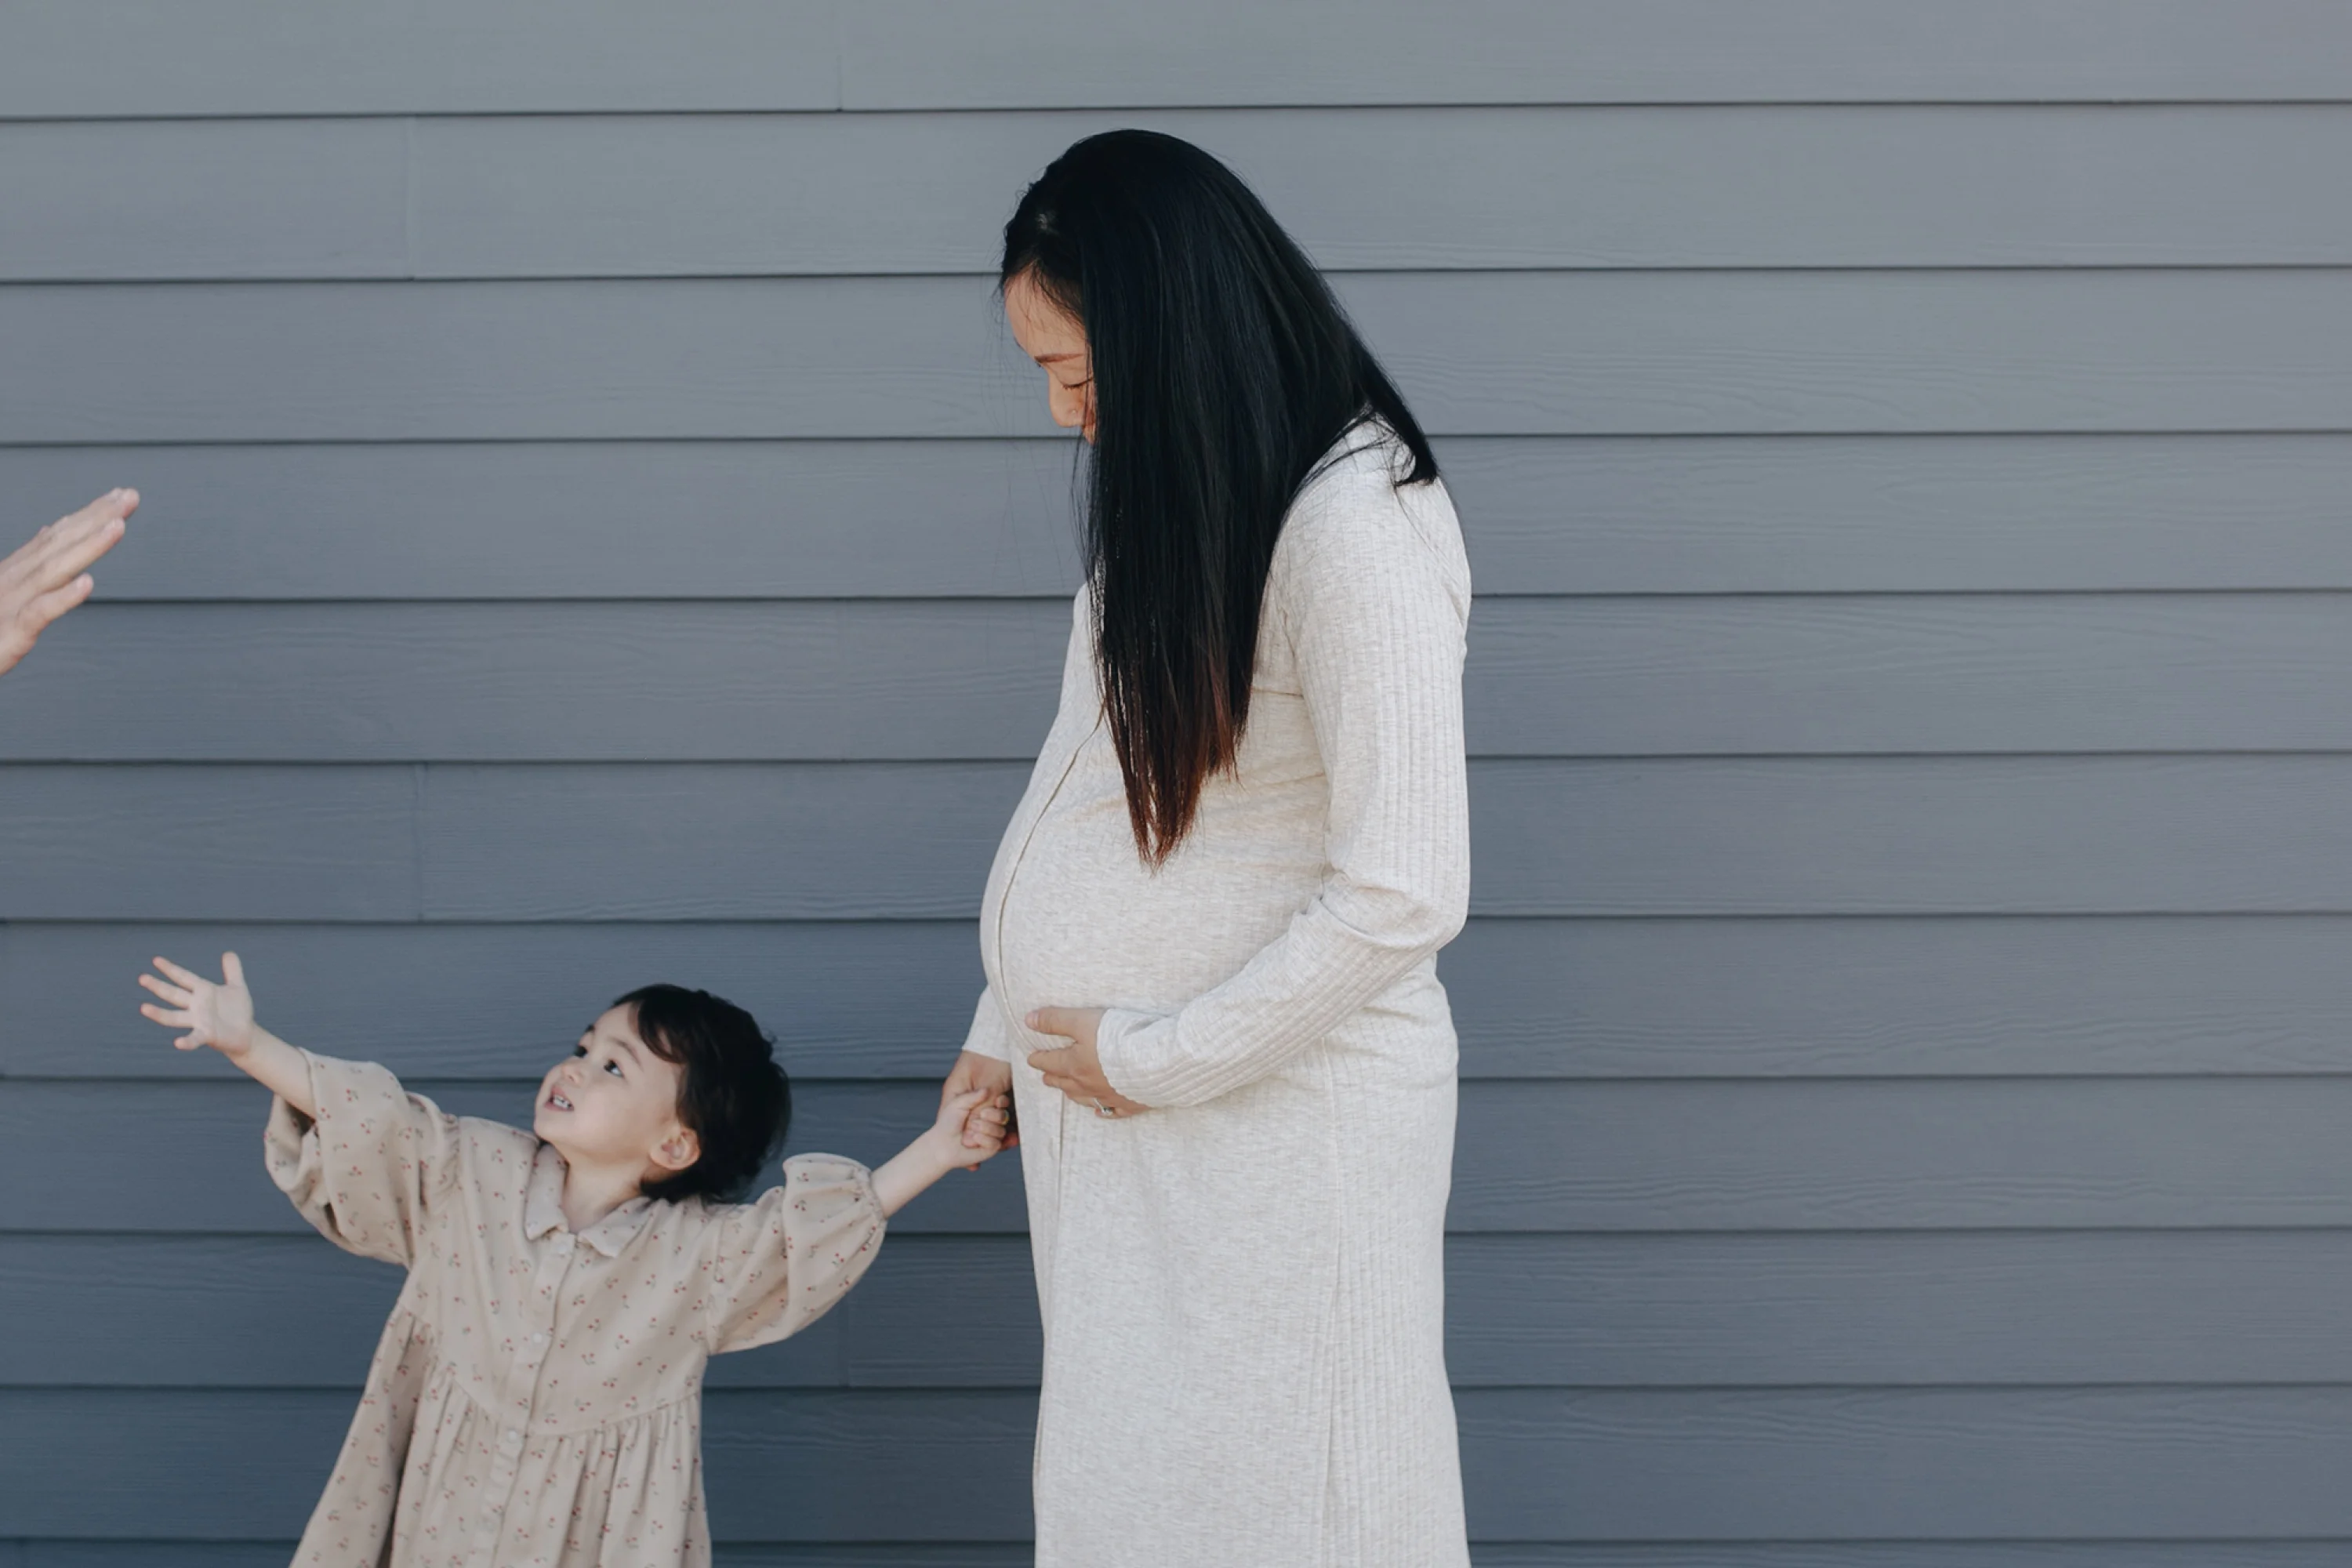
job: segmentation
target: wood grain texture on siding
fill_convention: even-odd
[[[2128,1542],[1733,1542],[1717,1544],[1472,1543],[1474,1568],[2211,1568],[2220,1556],[2234,1568],[2341,1568],[2352,1541]],[[1028,1568],[1034,1552],[1024,1543],[790,1544],[719,1541],[715,1547],[716,1568]],[[29,1541],[7,1568],[280,1568],[295,1544],[291,1542],[253,1543]]]
[[[570,921],[969,919],[1027,770],[1020,763],[362,766],[0,765],[0,920]],[[2352,758],[2286,755],[1730,758],[1480,761],[1470,767],[1476,913],[1510,916],[1849,914],[2344,913],[2352,900]]]
[[[2321,1387],[2280,1389],[1663,1391],[1473,1391],[1459,1400],[1471,1531],[1496,1539],[1626,1541],[2052,1538],[2293,1538],[2352,1534],[2352,1499],[2337,1482],[2352,1454],[2352,1390]]]
[[[2237,1541],[2185,1542],[1735,1542],[1717,1544],[1472,1543],[1474,1568],[2211,1568],[2220,1556],[2234,1568],[2341,1568],[2352,1541]],[[794,1544],[720,1541],[716,1543],[716,1568],[1029,1568],[1034,1555],[1027,1544]],[[21,1563],[0,1557],[11,1568],[280,1568],[294,1547],[290,1540],[268,1543],[26,1542]]]
[[[814,279],[403,283],[16,285],[0,288],[0,353],[49,367],[44,378],[0,387],[0,443],[308,440],[1041,436],[1049,431],[1038,373],[1019,357],[984,279]],[[2145,268],[2120,270],[1378,273],[1339,278],[1337,288],[1426,426],[1438,435],[1684,434],[2344,430],[2352,422],[2352,271]]]
[[[1066,603],[997,601],[657,605],[654,603],[96,606],[59,627],[47,658],[0,690],[0,757],[12,761],[675,761],[1033,759],[1052,721],[1071,623]],[[240,706],[233,695],[267,691],[268,702]]]
[[[399,278],[411,275],[406,205],[411,170],[410,128],[402,121],[342,119],[304,121],[236,121],[129,124],[92,121],[0,124],[0,211],[7,212],[6,245],[0,248],[0,279]],[[11,19],[0,19],[0,54],[5,54]]]
[[[0,207],[14,218],[0,279],[690,276],[993,272],[1004,216],[1027,182],[1070,142],[1109,127],[1139,125],[1192,140],[1243,174],[1319,265],[1328,268],[1804,267],[2338,264],[2352,259],[2352,212],[2333,199],[2332,171],[2352,159],[2352,105],[2111,107],[1874,106],[1246,110],[1194,112],[445,117],[424,120],[102,121],[0,125]]]
[[[313,1237],[94,1237],[14,1235],[0,1248],[0,1302],[14,1321],[52,1324],[39,1344],[22,1339],[0,1353],[0,1386],[321,1387],[357,1390],[404,1275],[395,1267],[352,1257]],[[1025,1237],[953,1237],[894,1229],[888,1243],[847,1304],[782,1343],[713,1359],[709,1386],[772,1388],[1034,1387],[1041,1356],[1035,1283]],[[941,1302],[953,1300],[955,1334],[939,1332]]]
[[[2133,1540],[2075,1542],[2028,1541],[1802,1542],[1742,1541],[1716,1543],[1518,1543],[1474,1545],[1475,1568],[2209,1568],[2224,1562],[2235,1568],[2339,1568],[2352,1544],[2345,1540],[2263,1541],[2208,1539],[2190,1542]]]
[[[1076,584],[1072,441],[491,443],[0,447],[0,491],[58,511],[121,483],[144,492],[133,535],[99,570],[100,601],[1013,596],[1067,595]],[[1479,583],[1528,594],[2324,589],[2352,588],[2352,531],[2342,526],[2342,497],[2352,489],[2352,437],[2310,435],[1446,438],[1437,447]]]
[[[2342,911],[2352,882],[2352,774],[2332,756],[1714,758],[1573,762],[1487,762],[1471,769],[1475,908],[1484,913],[1524,915],[1850,914]]]
[[[2312,1073],[2352,1069],[2352,921],[2338,916],[1474,920],[1439,961],[1463,1039],[1462,1072],[1469,1076],[1640,1078]]]
[[[1063,601],[936,601],[92,606],[49,635],[50,656],[0,690],[0,759],[23,762],[688,762],[1028,760],[1050,725],[1070,628]],[[1486,598],[1472,615],[1464,691],[1472,756],[1566,756],[2342,751],[2352,747],[2352,593],[2252,595]],[[213,694],[265,692],[268,703],[215,703]]]
[[[2352,1232],[2214,1231],[1455,1236],[1448,1245],[1447,1366],[1456,1387],[1900,1386],[2279,1384],[2352,1381],[2352,1351],[2341,1331],[2342,1303],[2352,1292]],[[352,1258],[313,1237],[16,1236],[0,1248],[0,1306],[13,1321],[54,1325],[48,1332],[0,1344],[0,1387],[357,1388],[402,1278],[396,1268]],[[784,1343],[713,1360],[709,1385],[734,1389],[1034,1387],[1041,1360],[1035,1284],[1027,1238],[896,1233],[845,1305]],[[941,1331],[942,1303],[952,1301],[952,1331]]]
[[[1020,1391],[863,1393],[712,1390],[706,1397],[703,1456],[714,1535],[782,1542],[1024,1540],[1030,1532],[1028,1475],[1035,1396]],[[320,1492],[354,1405],[344,1391],[0,1391],[0,1494],[11,1498],[12,1524],[24,1535],[91,1539],[139,1533],[142,1521],[170,1519],[182,1540],[245,1540],[297,1535]],[[869,1478],[903,1465],[927,1478],[915,1497],[877,1508]]]
[[[13,0],[0,22],[0,118],[79,118],[407,114],[453,111],[538,112],[682,109],[831,109],[840,105],[834,0],[697,0],[649,13],[621,0],[413,0],[395,7],[358,0],[215,0],[198,11],[166,0],[106,0],[100,8],[69,0]]]
[[[2133,1533],[2256,1539],[2352,1535],[2352,1504],[2337,1481],[2352,1452],[2352,1394],[2339,1388],[2178,1390],[1464,1391],[1458,1401],[1473,1536],[1523,1541],[2114,1538]],[[1034,1399],[1020,1393],[791,1394],[715,1389],[708,1398],[705,1450],[714,1535],[798,1542],[1024,1539]],[[185,1538],[241,1540],[293,1534],[307,1512],[351,1411],[344,1392],[0,1391],[0,1485],[21,1499],[26,1534],[101,1539],[152,1510],[183,1521]],[[864,1479],[902,1464],[938,1479],[876,1510]],[[241,1463],[221,1461],[231,1440]]]
[[[1441,957],[1468,1078],[1615,1079],[2313,1074],[2352,1071],[2352,916],[1475,919]],[[149,1026],[122,1008],[124,982],[157,952],[209,964],[226,949],[242,953],[267,1015],[284,1036],[329,1054],[389,1059],[415,1076],[507,1080],[537,1073],[608,997],[656,978],[707,988],[746,1005],[779,1040],[780,1060],[806,1077],[937,1079],[961,1039],[983,979],[969,920],[563,924],[17,923],[0,930],[0,1077],[208,1079],[218,1066],[204,1057],[157,1056]]]
[[[2337,20],[2323,7],[2284,0],[2220,9],[2198,0],[2100,0],[2058,8],[2022,0],[1962,7],[1930,0],[1778,0],[1760,5],[1732,0],[1477,0],[1439,10],[1391,0],[1372,7],[1321,2],[1272,6],[1226,0],[1168,9],[1137,0],[1108,7],[1078,0],[1003,0],[943,6],[935,0],[885,0],[844,7],[843,95],[846,107],[1003,107],[1258,103],[2053,100],[2344,98],[2349,86]]]
[[[1457,1232],[2246,1227],[2352,1226],[2352,1153],[2340,1131],[2352,1108],[2352,1078],[2292,1079],[2065,1079],[1626,1082],[1475,1081],[1463,1086],[1450,1223]],[[265,1175],[258,1152],[268,1098],[247,1083],[11,1082],[0,1086],[0,1175],[70,1197],[13,1221],[21,1231],[299,1233],[304,1225]],[[877,1162],[897,1152],[937,1114],[934,1083],[803,1082],[791,1146]],[[908,1209],[903,1229],[1011,1233],[1024,1228],[1018,1172],[1002,1161]],[[450,1110],[515,1119],[530,1105],[530,1084],[436,1084],[415,1083]],[[100,1117],[136,1132],[144,1163],[131,1168],[86,1136]]]
[[[1027,1542],[941,1543],[896,1542],[879,1544],[743,1542],[721,1541],[715,1543],[715,1568],[1031,1568],[1034,1551]],[[32,1541],[21,1542],[22,1559],[8,1558],[9,1542],[0,1542],[0,1562],[11,1568],[281,1568],[294,1551],[294,1540],[278,1542],[142,1542]],[[2301,1562],[2265,1556],[2247,1560],[2259,1568],[2301,1568]],[[2107,1568],[2106,1563],[2085,1560],[2085,1568]]]
[[[2342,497],[2352,484],[2352,441],[2324,435],[2027,436],[1455,439],[1438,450],[1479,578],[1527,593],[1678,593],[2322,588],[2352,584],[2352,532],[2342,526]]]
[[[1242,174],[1319,266],[1328,268],[2338,263],[2352,258],[2352,214],[2336,200],[2332,171],[2352,158],[2352,106],[2124,110],[1945,107],[1231,110],[1211,113],[431,120],[417,127],[415,268],[424,277],[951,272],[994,273],[1004,217],[1025,184],[1078,137],[1125,125],[1163,131],[1199,144]]]
[[[2340,1568],[2352,1541],[2238,1541],[2187,1542],[1732,1542],[1715,1545],[1472,1543],[1472,1561],[1476,1568],[2211,1568],[2219,1555],[2234,1568]],[[1027,1544],[793,1544],[719,1541],[715,1549],[716,1568],[1027,1568],[1034,1555]],[[26,1542],[8,1568],[280,1568],[295,1544],[289,1541],[270,1543]]]
[[[100,597],[170,601],[984,596],[1070,594],[1077,584],[1073,439],[993,441],[736,441],[0,447],[0,491],[55,499],[58,510],[121,484],[143,492],[133,540],[107,559]]]
[[[1026,783],[1027,763],[900,764],[788,767],[697,764],[530,769],[456,766],[430,770],[422,814],[421,887],[429,917],[483,920],[972,916],[997,843]]]
[[[123,984],[157,952],[212,968],[224,950],[240,952],[265,1016],[281,1036],[325,1054],[392,1062],[413,1077],[509,1081],[539,1074],[613,997],[656,980],[707,989],[745,1006],[777,1041],[779,1058],[793,1075],[939,1079],[951,1063],[984,982],[974,923],[971,921],[754,923],[457,924],[12,924],[0,929],[0,1077],[210,1079],[219,1067],[204,1055],[156,1054],[152,1026],[123,1009]]]
[[[1478,0],[1436,12],[1399,0],[1263,6],[1230,0],[1166,9],[1137,1],[972,4],[699,1],[653,15],[625,5],[436,0],[389,9],[355,1],[218,0],[198,15],[163,0],[110,0],[102,27],[74,0],[16,0],[0,32],[0,117],[80,117],[1086,106],[1894,100],[2333,100],[2352,95],[2331,12],[2296,0],[2241,0],[2225,10],[2192,0],[2096,0],[2061,8],[2019,0],[1961,8],[1932,0],[1871,5],[1851,0],[1685,0],[1667,5],[1635,0]]]
[[[270,1181],[262,1162],[262,1131],[271,1106],[268,1092],[247,1081],[215,1077],[212,1081],[161,1084],[0,1082],[0,1126],[10,1147],[0,1149],[0,1173],[17,1189],[63,1193],[50,1221],[15,1227],[55,1234],[84,1230],[299,1234],[310,1228]],[[913,1141],[937,1116],[937,1085],[803,1080],[797,1085],[787,1154],[824,1151],[877,1166]],[[892,1220],[894,1232],[1020,1233],[1026,1224],[1017,1161],[1003,1160],[938,1184],[922,1203]],[[404,1086],[453,1113],[521,1125],[529,1116],[538,1076],[518,1082],[454,1084],[411,1077]],[[91,1116],[102,1104],[120,1124],[139,1128],[141,1156],[135,1163],[91,1145],[87,1126],[41,1125],[58,1115]],[[159,1051],[171,1051],[167,1032],[152,1025]],[[771,1167],[762,1184],[773,1184],[780,1168]],[[215,1075],[236,1070],[217,1062]]]
[[[335,769],[0,767],[0,921],[33,915],[50,918],[414,919],[419,910],[415,821],[419,779],[413,768]]]

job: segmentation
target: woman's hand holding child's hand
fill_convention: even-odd
[[[237,954],[223,954],[224,982],[215,984],[160,956],[152,962],[164,979],[142,973],[139,983],[173,1009],[144,1003],[139,1011],[153,1022],[188,1031],[173,1043],[184,1051],[209,1046],[234,1058],[244,1056],[252,1047],[255,1027],[253,1003]]]
[[[936,1140],[950,1166],[967,1169],[975,1168],[1005,1147],[1007,1110],[1011,1103],[1009,1094],[992,1093],[983,1088],[946,1100],[927,1138]]]

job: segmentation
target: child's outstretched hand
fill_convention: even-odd
[[[142,1004],[139,1011],[153,1022],[187,1031],[173,1043],[184,1052],[209,1045],[233,1059],[244,1056],[253,1045],[256,1032],[253,1003],[238,955],[230,952],[223,955],[224,981],[216,984],[159,956],[152,961],[163,978],[142,973],[139,983],[169,1006]]]

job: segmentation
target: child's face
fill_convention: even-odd
[[[543,1078],[534,1117],[534,1131],[575,1166],[643,1166],[641,1180],[656,1180],[692,1165],[699,1152],[695,1135],[678,1117],[678,1100],[684,1068],[654,1054],[638,1037],[628,1007],[616,1007],[604,1013],[583,1037],[572,1055],[551,1068]]]

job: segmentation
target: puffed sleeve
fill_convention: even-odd
[[[1236,974],[1167,1016],[1111,1008],[1101,1020],[1097,1044],[1104,1075],[1118,1093],[1150,1107],[1198,1106],[1268,1074],[1380,995],[1459,932],[1468,910],[1469,833],[1461,683],[1471,585],[1451,504],[1434,483],[1408,504],[1381,476],[1358,476],[1286,522],[1277,578],[1270,580],[1268,611],[1283,616],[1328,782],[1327,872],[1314,899]]]
[[[393,1074],[379,1065],[346,1061],[305,1052],[316,1119],[304,1116],[281,1098],[274,1101],[265,1133],[265,1162],[271,1178],[313,1226],[344,1250],[404,1266],[411,1263],[434,1206],[455,1182],[458,1164],[458,1122],[425,1098],[405,1093]]]
[[[859,1280],[885,1237],[886,1220],[866,1167],[836,1156],[812,1153],[785,1161],[783,1184],[747,1204],[726,1205],[715,1226],[709,1344],[712,1354],[742,1350],[786,1338],[821,1317]]]

